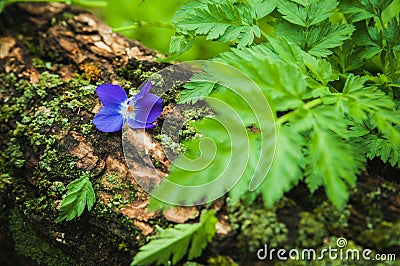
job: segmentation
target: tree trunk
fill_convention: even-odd
[[[138,42],[129,40],[116,33],[87,11],[62,4],[19,4],[10,6],[0,15],[0,34],[1,106],[1,195],[3,235],[4,243],[11,237],[17,251],[41,264],[50,265],[64,264],[103,265],[128,265],[132,259],[132,252],[145,242],[146,236],[154,231],[154,226],[161,217],[159,213],[146,211],[148,197],[135,182],[126,165],[122,151],[121,133],[101,133],[92,126],[93,115],[99,110],[100,104],[94,92],[95,84],[106,83],[116,83],[134,88],[144,81],[149,74],[160,69],[164,65],[154,62],[156,53],[144,47]],[[97,201],[93,210],[70,222],[55,223],[66,184],[88,172],[97,195]],[[150,134],[146,133],[150,146],[153,142]],[[8,262],[6,250],[4,264]],[[162,162],[166,159],[156,158]]]

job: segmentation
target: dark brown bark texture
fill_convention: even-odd
[[[82,95],[84,84],[117,83],[136,88],[150,73],[155,72],[165,66],[153,61],[157,53],[142,46],[139,42],[130,40],[116,33],[90,13],[80,8],[57,3],[43,4],[11,4],[0,16],[0,65],[2,93],[0,99],[4,114],[17,105],[15,99],[25,99],[22,109],[1,120],[2,176],[2,186],[0,202],[2,207],[2,241],[6,247],[14,247],[21,254],[30,257],[37,263],[48,265],[66,264],[95,265],[128,265],[139,246],[144,244],[148,235],[154,232],[154,224],[171,221],[181,222],[198,217],[198,210],[194,208],[178,209],[161,214],[147,210],[148,196],[136,183],[124,160],[121,141],[121,132],[106,134],[98,131],[90,125],[94,115],[100,108],[100,103],[94,93]],[[70,222],[55,223],[65,186],[83,173],[89,173],[96,192],[97,201],[93,210]],[[21,122],[23,116],[35,121],[35,114],[44,110],[58,113],[44,115],[44,123],[34,130],[32,122]],[[9,147],[11,137],[17,145],[23,165],[15,168],[10,162],[14,160]],[[17,84],[9,83],[11,72],[16,81],[23,80],[33,96],[25,97],[28,89],[20,89]],[[145,135],[150,153],[159,149],[158,145],[147,131]],[[14,265],[11,254],[7,251],[1,254],[0,264]],[[168,162],[160,152],[151,157],[166,169]],[[146,175],[146,166],[139,162],[132,168]],[[30,129],[15,137],[15,130],[22,124]],[[42,98],[35,94],[41,89],[47,92]],[[63,126],[58,118],[68,119],[68,124]],[[35,137],[42,136],[43,143],[33,141]],[[62,100],[56,104],[49,106],[56,99]],[[37,244],[33,248],[29,237]],[[53,189],[61,184],[62,190]],[[47,171],[42,167],[43,163],[47,164]],[[85,125],[89,130],[82,131]]]

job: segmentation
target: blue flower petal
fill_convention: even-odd
[[[142,88],[138,94],[134,96],[133,101],[134,101],[138,100],[142,98],[147,94],[150,92],[151,88],[152,85],[150,81],[148,82],[146,82],[146,83]]]
[[[118,111],[115,107],[103,106],[100,110],[95,116],[93,120],[94,125],[98,128],[97,129],[103,132],[115,132],[121,130],[125,121],[125,118]]]
[[[121,87],[117,85],[109,84],[105,84],[101,85],[96,88],[96,92],[99,97],[101,102],[102,102],[103,106],[116,106],[121,104],[127,101],[127,95],[124,89]]]
[[[147,94],[142,98],[136,101],[134,105],[135,109],[135,120],[140,122],[143,123],[151,123],[155,121],[159,117],[161,113],[163,108],[162,103],[162,99],[157,96],[153,94],[149,93],[150,94]]]

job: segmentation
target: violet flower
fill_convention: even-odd
[[[149,129],[155,127],[154,123],[162,111],[162,99],[150,92],[151,86],[151,82],[147,82],[136,96],[130,99],[128,99],[127,95],[123,88],[117,85],[109,84],[104,84],[97,87],[96,92],[103,106],[95,116],[93,122],[97,129],[103,132],[115,132],[121,130],[127,120],[129,126],[136,129],[140,128]]]

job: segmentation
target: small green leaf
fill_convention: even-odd
[[[185,52],[190,49],[193,45],[194,41],[194,38],[184,35],[176,35],[171,37],[171,40],[169,49],[169,53],[173,55],[179,54],[177,55],[179,55]]]
[[[178,104],[188,103],[194,103],[207,97],[217,85],[217,81],[213,79],[213,77],[202,72],[201,73],[197,73],[190,78],[190,82],[184,84],[183,86],[185,89],[179,95]]]
[[[301,6],[299,6],[295,3],[291,1],[278,1],[278,10],[283,16],[283,18],[292,23],[298,25],[306,27],[307,25],[307,20],[306,22],[307,17],[307,13],[305,7]]]
[[[89,179],[89,176],[86,174],[67,185],[67,192],[65,197],[62,202],[60,209],[60,213],[58,218],[55,222],[60,222],[64,220],[68,221],[80,216],[83,212],[86,206],[89,211],[91,210],[93,206],[96,199],[92,184]]]
[[[367,1],[351,1],[345,0],[347,1],[341,1],[340,5],[339,6],[340,11],[345,14],[349,22],[356,22],[368,19],[369,18],[376,16],[373,7],[367,4]]]
[[[353,32],[355,28],[351,25],[345,24],[337,24],[325,23],[316,26],[311,29],[309,38],[307,41],[307,47],[306,51],[315,56],[325,57],[328,55],[332,54],[332,51],[328,50],[342,45],[345,40],[349,39]]]
[[[253,12],[255,12],[256,13],[252,15],[257,19],[260,19],[266,16],[272,12],[276,7],[276,4],[277,0],[248,0],[248,1],[252,8]]]
[[[189,224],[178,224],[172,228],[168,228],[164,230],[154,239],[147,244],[141,247],[139,253],[134,258],[131,265],[148,265],[152,264],[159,265],[169,265],[170,260],[174,266],[188,253],[188,260],[199,257],[206,246],[212,239],[216,231],[215,227],[217,222],[215,215],[215,211],[212,210],[208,211],[202,211],[199,223]]]
[[[292,23],[298,25],[305,27],[309,27],[313,25],[317,24],[325,20],[331,16],[338,3],[336,0],[303,1],[305,2],[297,1],[290,1],[287,0],[283,1],[278,1],[278,10],[283,16],[283,18]]]

